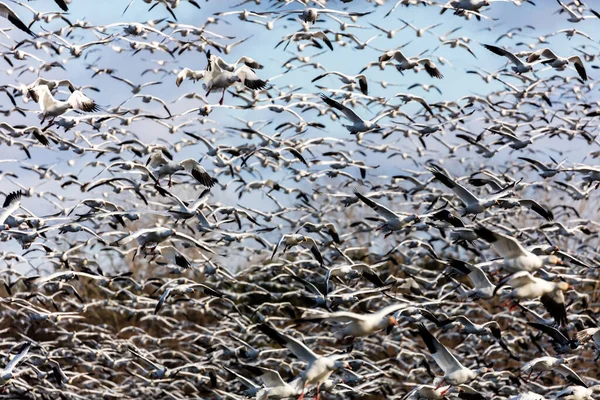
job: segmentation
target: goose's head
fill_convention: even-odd
[[[388,317],[388,323],[386,329],[386,334],[390,334],[395,326],[398,326],[398,322],[396,318],[392,315]]]
[[[555,255],[547,255],[544,260],[546,264],[555,265],[563,265],[563,263],[561,259]]]

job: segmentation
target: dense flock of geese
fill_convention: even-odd
[[[0,205],[0,399],[320,399],[591,399],[600,397],[600,227],[597,190],[600,185],[599,99],[595,78],[600,47],[600,4],[557,0],[372,0],[290,0],[252,1],[150,0],[125,2],[74,0],[5,1],[0,3],[2,70],[0,140]],[[117,22],[99,24],[107,15]]]

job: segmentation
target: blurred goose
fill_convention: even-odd
[[[422,65],[430,76],[434,78],[441,79],[444,77],[439,70],[436,65],[431,59],[427,58],[422,58],[414,57],[408,58],[399,50],[393,50],[385,53],[379,57],[379,62],[382,63],[389,60],[393,59],[397,61],[396,68],[401,72],[407,70],[413,69],[420,65]]]
[[[561,265],[563,264],[560,258],[554,255],[537,255],[529,251],[522,246],[516,238],[497,232],[492,231],[480,225],[474,230],[478,237],[492,244],[497,251],[504,259],[503,266],[512,272],[524,271],[531,272],[536,271],[546,265]]]
[[[550,371],[557,372],[566,377],[571,382],[581,386],[588,387],[577,374],[570,368],[566,365],[569,361],[566,359],[546,356],[537,358],[528,362],[521,367],[521,370],[525,372],[529,371],[528,379],[535,370],[540,371],[538,378],[544,371]]]
[[[344,368],[351,369],[349,363],[343,360],[349,354],[334,354],[326,356],[321,356],[316,354],[304,344],[290,336],[282,334],[270,326],[265,324],[257,325],[261,331],[273,340],[283,346],[285,346],[298,358],[307,363],[307,368],[301,373],[302,381],[302,393],[298,399],[303,400],[306,386],[316,384],[316,395],[315,400],[319,399],[320,385],[327,380],[334,371]]]
[[[31,346],[31,342],[25,342],[21,347],[18,354],[14,356],[2,370],[0,370],[0,387],[1,387],[8,383],[13,377],[13,371],[16,366],[20,363],[27,354]]]
[[[368,121],[363,119],[354,112],[354,111],[340,103],[330,98],[323,94],[319,95],[327,105],[340,111],[354,124],[350,125],[344,125],[351,134],[356,134],[370,131],[380,129],[380,126],[376,123],[381,119],[389,115],[393,111],[388,111],[381,113],[374,118]]]
[[[48,116],[52,118],[51,123],[53,123],[55,118],[64,114],[70,110],[73,110],[87,112],[95,112],[100,110],[99,106],[92,100],[86,96],[79,90],[72,92],[66,101],[56,100],[51,93],[49,89],[46,85],[39,85],[28,90],[31,98],[40,105],[41,112],[40,117],[42,124]]]
[[[572,287],[566,282],[562,281],[556,283],[532,276],[528,271],[521,271],[510,275],[500,281],[495,289],[494,296],[498,290],[506,285],[511,287],[512,291],[509,294],[510,297],[518,299],[534,299],[539,297],[542,303],[558,324],[563,326],[567,324],[567,317],[565,301],[563,292],[568,290]]]
[[[478,375],[492,371],[488,368],[484,367],[472,370],[463,366],[448,350],[445,346],[440,343],[427,329],[423,324],[418,324],[418,331],[436,363],[444,371],[444,376],[435,389],[438,389],[443,386],[447,385],[451,386],[441,395],[443,395],[453,386],[458,386],[474,380]]]
[[[15,192],[9,193],[6,197],[1,209],[0,210],[0,226],[3,226],[8,218],[14,212],[20,208],[21,204],[21,199],[22,193],[20,190]]]
[[[587,81],[588,77],[583,62],[579,56],[572,56],[567,58],[558,56],[550,48],[544,48],[531,53],[528,57],[526,62],[530,63],[534,62],[543,57],[547,58],[540,63],[547,65],[559,71],[563,71],[568,67],[569,63],[573,64],[575,69],[583,81]]]

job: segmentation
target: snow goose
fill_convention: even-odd
[[[533,64],[529,63],[525,63],[520,60],[516,55],[502,48],[493,45],[483,44],[486,49],[500,56],[506,57],[514,64],[515,64],[512,68],[515,73],[521,74],[533,71]]]
[[[498,340],[502,340],[501,333],[499,324],[495,321],[489,321],[482,324],[477,324],[473,322],[464,315],[459,316],[450,318],[446,320],[441,322],[442,327],[445,328],[453,327],[455,326],[460,327],[465,334],[482,335],[487,335],[489,334]]]
[[[31,346],[31,342],[25,342],[22,346],[17,355],[13,358],[8,363],[0,372],[0,387],[5,385],[9,381],[13,378],[13,371],[17,364],[22,361],[27,354]]]
[[[557,353],[564,353],[569,352],[578,348],[579,344],[578,340],[573,340],[568,337],[568,333],[565,329],[564,333],[552,326],[551,327],[552,321],[545,321],[551,323],[547,324],[538,322],[528,322],[528,325],[538,330],[552,338],[553,341],[551,342],[554,348]],[[525,307],[521,306],[523,309],[528,311],[533,314],[533,312]]]
[[[211,56],[210,50],[206,54],[208,63],[204,77],[204,86],[207,91],[206,96],[208,96],[213,89],[223,89],[223,94],[218,104],[223,105],[224,96],[227,88],[238,82],[242,83],[247,87],[253,90],[262,89],[266,87],[266,81],[260,79],[256,74],[249,66],[245,65],[232,72],[229,64],[227,64],[219,57]],[[248,58],[246,60],[252,60]],[[255,65],[261,65],[257,63]]]
[[[250,380],[223,365],[222,368],[238,378],[249,389],[245,394],[250,397],[256,395],[256,400],[277,399],[284,399],[302,394],[302,378],[297,378],[288,383],[283,380],[278,372],[272,369],[256,366],[245,365],[245,368],[257,375],[262,382],[262,386],[258,385]]]
[[[431,59],[414,57],[407,58],[400,50],[392,50],[386,52],[379,57],[378,61],[382,63],[393,59],[397,61],[396,67],[399,72],[416,68],[418,65],[422,65],[430,76],[441,80],[443,76],[435,64]]]
[[[418,329],[419,333],[435,361],[438,366],[444,371],[444,377],[437,385],[436,390],[445,385],[449,385],[448,389],[441,394],[445,394],[452,386],[458,386],[474,380],[478,375],[492,371],[485,367],[474,370],[465,367],[450,353],[448,349],[437,340],[427,329],[423,324],[419,324]]]
[[[216,298],[223,298],[224,294],[204,284],[195,282],[187,283],[180,283],[186,281],[184,279],[180,280],[173,280],[166,283],[156,291],[166,288],[165,292],[161,296],[155,307],[154,314],[158,314],[158,313],[169,296],[180,295],[192,293],[196,291],[196,289],[201,289],[207,295]]]
[[[546,265],[561,265],[563,264],[560,258],[552,254],[539,256],[524,248],[518,240],[511,236],[492,231],[480,225],[474,230],[478,237],[493,245],[498,252],[504,259],[503,265],[511,272],[525,271],[530,272],[536,271]]]
[[[484,212],[488,208],[498,204],[500,199],[510,193],[518,182],[514,182],[508,185],[501,190],[493,194],[488,198],[480,198],[476,196],[464,187],[456,182],[437,166],[431,164],[429,171],[444,185],[456,193],[464,204],[465,206],[462,215],[477,214]]]
[[[382,118],[387,116],[392,113],[392,111],[388,111],[381,113],[374,118],[368,121],[363,119],[354,112],[354,111],[335,100],[334,100],[323,94],[319,95],[327,105],[340,111],[352,122],[352,125],[344,125],[351,134],[356,134],[380,129],[380,126],[376,123]]]
[[[567,20],[568,22],[577,23],[582,21],[586,19],[598,18],[598,17],[595,12],[594,13],[593,11],[594,15],[582,16],[584,15],[578,14],[573,11],[566,5],[559,0],[557,0],[558,4],[569,14],[569,18]]]
[[[600,385],[595,385],[590,387],[578,386],[571,386],[564,389],[557,393],[555,397],[556,399],[573,400],[593,400],[593,393],[598,390],[600,390]]]
[[[81,91],[77,90],[71,93],[67,100],[63,101],[55,99],[46,85],[41,85],[29,89],[29,94],[32,99],[40,105],[41,112],[40,117],[42,124],[47,117],[52,117],[51,124],[53,123],[55,118],[71,110],[86,112],[95,112],[100,110],[100,107],[92,100],[86,96]]]
[[[7,195],[0,211],[0,226],[3,226],[10,215],[18,209],[19,209],[21,205],[21,201],[22,191],[15,191]],[[5,228],[9,228],[6,225]]]
[[[531,375],[534,371],[540,371],[538,378],[543,372],[550,371],[557,372],[564,376],[571,382],[581,386],[587,387],[587,386],[578,375],[570,368],[566,365],[570,360],[563,358],[557,358],[549,356],[545,356],[534,359],[528,362],[521,367],[521,370],[525,372],[529,371],[529,374],[526,379],[528,380]]]
[[[315,239],[311,237],[299,234],[283,234],[275,246],[271,255],[271,259],[273,259],[279,247],[284,244],[283,254],[287,251],[287,249],[293,246],[299,245],[306,248],[309,248],[311,252],[317,261],[323,266],[324,261]]]
[[[199,80],[204,78],[206,71],[204,70],[192,70],[188,68],[184,68],[177,74],[176,79],[176,85],[178,88],[185,79],[190,79],[195,82]]]
[[[567,325],[567,317],[565,301],[563,292],[568,290],[572,287],[566,282],[562,281],[556,283],[532,276],[528,271],[521,271],[510,275],[500,281],[495,289],[494,296],[500,288],[509,285],[512,289],[508,296],[519,300],[526,299],[534,299],[539,297],[541,302],[559,325]]]
[[[414,214],[405,216],[403,216],[373,201],[359,192],[355,188],[354,192],[355,196],[385,219],[385,222],[376,230],[381,230],[386,233],[386,237],[393,233],[393,232],[404,228],[414,222],[420,220],[419,216]]]
[[[467,291],[462,295],[472,299],[489,299],[493,297],[493,293],[496,286],[492,284],[485,272],[478,266],[461,261],[460,260],[450,259],[447,262],[452,269],[457,271],[462,275],[467,276],[474,286],[474,288]]]
[[[302,382],[302,391],[298,400],[304,399],[304,392],[307,385],[316,384],[316,395],[315,400],[319,399],[320,385],[327,380],[334,371],[344,368],[351,369],[349,363],[343,360],[349,354],[333,354],[326,356],[321,356],[316,354],[304,344],[290,336],[282,334],[272,327],[265,324],[261,324],[257,326],[263,333],[281,345],[287,347],[294,355],[308,364],[306,368],[301,374]]]
[[[396,304],[385,307],[376,312],[367,314],[362,314],[346,311],[332,312],[334,313],[322,312],[316,313],[311,311],[307,314],[302,315],[300,322],[336,321],[346,323],[341,331],[341,338],[349,336],[353,338],[367,336],[381,330],[385,329],[388,334],[392,331],[393,327],[398,325],[398,322],[394,316],[395,312],[407,307],[407,304]]]
[[[542,64],[548,65],[556,70],[561,71],[565,70],[571,62],[575,69],[583,81],[587,81],[588,77],[583,62],[579,56],[572,56],[567,58],[556,55],[550,48],[544,48],[531,53],[528,57],[526,62],[531,63],[540,59],[540,57],[546,57],[546,59],[541,61]]]
[[[18,17],[14,11],[6,4],[4,2],[0,2],[0,16],[1,16],[7,19],[16,27],[22,31],[36,38],[36,36]]]
[[[354,85],[358,83],[360,90],[365,96],[368,95],[367,79],[365,75],[361,74],[354,76],[346,75],[340,72],[334,71],[330,71],[325,73],[318,76],[311,80],[311,82],[315,82],[329,75],[333,75],[338,76],[343,83],[347,85]]]

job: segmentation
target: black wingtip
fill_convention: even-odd
[[[8,194],[6,197],[2,207],[4,208],[8,207],[18,200],[20,200],[23,194],[20,190]]]
[[[435,344],[436,339],[435,338],[427,329],[424,324],[419,323],[417,326],[420,335],[431,354],[435,354],[437,351]]]

